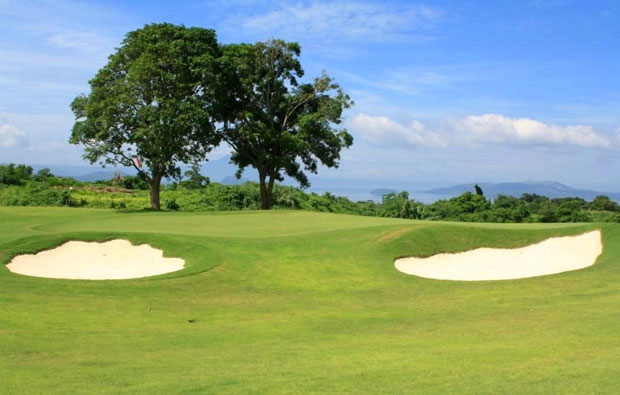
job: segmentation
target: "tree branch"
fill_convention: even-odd
[[[303,100],[292,108],[292,109],[285,114],[285,116],[284,120],[282,124],[282,128],[284,131],[287,127],[288,118],[301,106],[306,103],[315,96],[314,95],[314,94],[310,95],[307,95],[307,98]]]

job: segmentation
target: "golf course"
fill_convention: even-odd
[[[490,224],[433,222],[288,210],[198,213],[100,210],[96,209],[0,207],[0,394],[44,393],[350,393],[612,393],[618,389],[620,361],[620,224]],[[553,275],[501,281],[453,281],[429,279],[402,273],[393,266],[396,258],[410,256],[425,257],[444,252],[459,252],[483,247],[516,249],[554,237],[579,235],[600,229],[604,249],[593,266]],[[164,256],[184,259],[184,269],[166,274],[127,280],[70,280],[33,277],[12,273],[5,266],[15,257],[59,246],[68,241],[103,241],[121,239],[163,250]]]

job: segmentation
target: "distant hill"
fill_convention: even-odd
[[[88,182],[111,179],[116,170],[120,170],[122,176],[135,175],[136,173],[135,169],[127,167],[120,167],[116,168],[111,166],[105,168],[95,165],[72,166],[70,165],[47,165],[35,164],[31,165],[35,172],[43,168],[50,168],[54,175],[73,178],[80,181]],[[212,180],[227,179],[233,179],[230,175],[236,172],[237,166],[229,163],[231,158],[225,157],[220,159],[208,161],[202,165],[201,174],[207,176]],[[258,180],[256,171],[249,167],[244,173],[244,177],[242,183],[248,180]],[[181,169],[182,173],[190,167],[181,164]],[[172,181],[165,179],[164,183]]]
[[[71,177],[78,181],[87,182],[101,181],[105,180],[106,181],[112,179],[116,171],[112,170],[107,171],[100,171],[92,172],[87,174]],[[125,177],[130,175],[121,171],[119,176]]]
[[[370,200],[380,201],[383,195],[408,189],[411,198],[426,203],[431,203],[439,199],[444,199],[454,197],[468,191],[474,192],[474,183],[424,190],[394,184],[397,188],[387,188],[381,187],[384,182],[352,180],[340,180],[336,181],[328,179],[314,178],[311,190],[320,193],[328,192],[341,196],[347,196],[353,200]],[[605,195],[620,204],[620,192],[608,192],[574,188],[555,181],[536,182],[532,181],[525,182],[497,183],[479,183],[485,195],[493,200],[499,194],[519,197],[524,193],[534,193],[552,198],[567,197],[579,197],[590,201],[598,195]],[[52,173],[58,176],[71,177],[77,180],[90,182],[94,181],[111,179],[116,170],[120,170],[122,176],[135,175],[136,171],[132,168],[122,167],[117,168],[111,167],[102,168],[98,166],[40,165],[32,165],[35,172],[46,167],[51,169]],[[246,168],[243,179],[238,180],[232,175],[237,171],[237,166],[230,163],[230,156],[202,163],[201,174],[207,176],[212,180],[220,180],[223,185],[236,185],[258,180],[258,174],[254,168]],[[286,178],[284,185],[298,185]],[[182,171],[186,170],[187,166],[182,166]],[[165,184],[172,180],[164,180]]]
[[[221,184],[226,185],[239,185],[247,183],[245,182],[250,182],[250,180],[246,178],[241,177],[243,178],[238,179],[234,176],[227,176],[220,181]]]
[[[578,189],[553,181],[536,182],[530,181],[524,182],[502,183],[481,183],[477,184],[482,188],[485,196],[493,199],[500,194],[511,196],[518,197],[525,193],[536,194],[546,196],[550,198],[575,197],[579,197],[589,201],[600,195],[605,195],[615,201],[620,202],[620,193],[614,192],[605,192],[583,189]],[[443,188],[438,188],[422,191],[424,193],[442,195],[449,197],[457,196],[467,191],[474,192],[474,183],[457,185]]]
[[[380,188],[372,190],[370,192],[371,195],[379,197],[383,197],[385,195],[392,193],[398,193],[398,191],[394,189],[386,188]]]
[[[135,175],[136,173],[134,169],[130,168],[117,168],[111,167],[103,169],[99,166],[79,166],[57,165],[31,165],[33,168],[35,173],[44,168],[49,168],[54,175],[62,177],[69,177],[79,181],[88,182],[111,179],[117,170],[121,170],[121,176]]]

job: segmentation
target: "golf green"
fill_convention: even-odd
[[[96,281],[47,279],[13,274],[3,266],[0,271],[0,393],[150,393],[409,393],[614,393],[620,384],[620,224],[479,224],[428,222],[291,211],[215,213],[168,213],[48,208],[0,208],[0,261],[6,265],[15,254],[44,250],[71,240],[107,240],[121,238],[162,249],[166,255],[185,259],[185,269],[159,276],[129,280]],[[480,282],[440,281],[405,275],[394,268],[395,257],[462,251],[484,246],[510,248],[528,245],[554,236],[573,235],[600,228],[604,247],[595,265],[582,270],[519,280]]]

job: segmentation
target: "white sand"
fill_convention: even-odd
[[[102,243],[92,242],[70,241],[56,248],[43,251],[33,255],[31,254],[17,256],[6,266],[12,272],[32,276],[51,278],[99,280],[114,279],[126,279],[150,276],[181,270],[184,266],[184,260],[179,258],[164,258],[162,250],[156,249],[146,244],[135,246],[126,240],[118,239]]]
[[[397,259],[394,266],[400,271],[407,274],[436,279],[472,281],[516,279],[553,274],[580,269],[593,265],[602,251],[601,234],[598,230],[575,236],[550,238],[539,243],[516,249],[505,249],[483,248],[453,254],[443,253],[424,258],[412,257]]]

